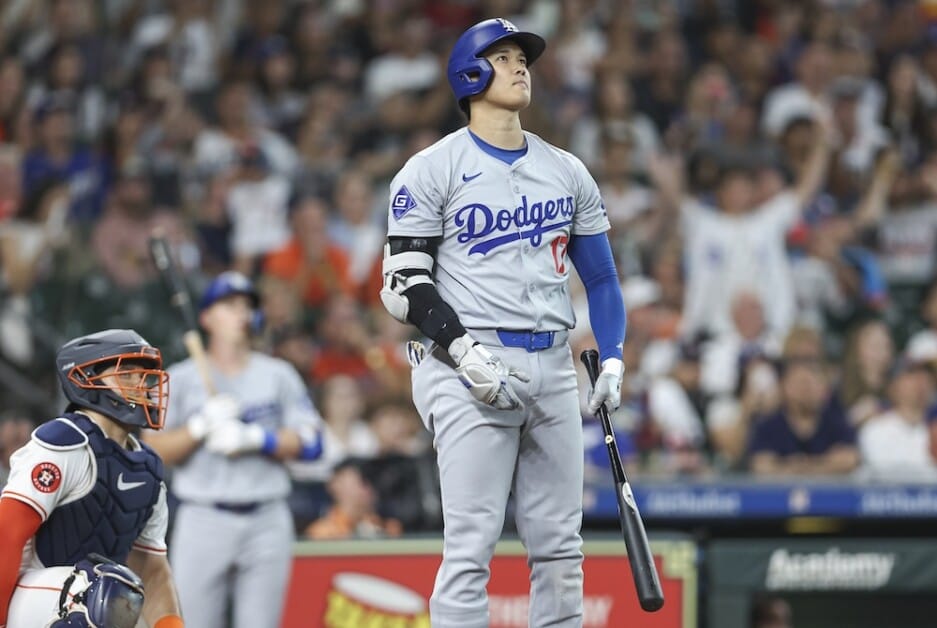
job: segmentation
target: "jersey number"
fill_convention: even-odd
[[[551,245],[555,267],[558,274],[566,274],[566,267],[565,262],[569,239],[568,236],[562,235],[552,241]]]

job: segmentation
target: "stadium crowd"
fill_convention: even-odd
[[[613,416],[632,472],[663,475],[875,473],[904,478],[937,478],[937,280],[937,1],[915,0],[7,0],[0,9],[0,377],[3,389],[0,469],[34,424],[59,410],[51,357],[65,339],[107,327],[133,327],[162,349],[169,363],[184,357],[180,325],[148,256],[146,242],[154,227],[165,229],[196,293],[219,271],[235,268],[253,277],[262,292],[265,326],[257,345],[291,362],[305,378],[325,422],[325,456],[294,467],[296,526],[317,538],[431,529],[441,524],[434,496],[431,445],[411,405],[405,345],[413,331],[385,314],[378,297],[390,178],[412,154],[464,124],[444,77],[446,58],[457,34],[483,17],[502,16],[546,37],[549,47],[533,69],[534,104],[524,114],[524,127],[581,157],[602,187],[628,315],[623,405]],[[590,480],[607,481],[600,429],[584,410]],[[579,324],[571,338],[574,354],[593,343],[581,288]]]

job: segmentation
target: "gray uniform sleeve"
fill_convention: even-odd
[[[388,217],[388,236],[439,236],[443,234],[444,207],[446,203],[446,187],[437,169],[433,168],[429,160],[421,155],[414,155],[404,166],[391,182]]]
[[[581,160],[570,154],[568,158],[574,175],[576,198],[576,210],[571,228],[571,235],[593,235],[605,232],[610,228],[606,210],[597,184]]]

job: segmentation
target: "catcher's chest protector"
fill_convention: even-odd
[[[110,439],[90,420],[79,414],[68,413],[63,415],[87,435],[95,459],[97,470],[96,482],[88,494],[73,502],[56,507],[49,517],[41,526],[35,537],[35,546],[38,557],[45,566],[72,565],[94,551],[120,563],[125,563],[132,545],[144,528],[158,499],[163,475],[161,458],[144,443],[139,451],[127,451]]]

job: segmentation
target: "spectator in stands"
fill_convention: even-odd
[[[663,31],[655,34],[651,48],[646,57],[648,62],[642,77],[635,82],[635,99],[638,110],[651,117],[659,134],[664,135],[678,116],[683,98],[683,91],[689,69],[685,42],[677,31]]]
[[[350,279],[358,289],[356,291],[364,301],[371,295],[364,295],[363,291],[376,261],[382,257],[383,244],[385,240],[386,226],[376,219],[373,186],[372,180],[365,172],[355,169],[347,169],[337,180],[333,197],[333,214],[328,231],[330,241],[343,248],[349,259],[348,273]]]
[[[837,403],[831,403],[830,387],[824,365],[816,361],[794,360],[783,364],[781,382],[781,406],[779,411],[756,420],[747,449],[749,469],[757,475],[834,475],[850,473],[857,467],[860,461],[855,432],[845,413]]]
[[[147,242],[156,217],[151,204],[151,189],[144,163],[138,159],[125,164],[120,171],[107,207],[101,219],[96,223],[91,240],[94,256],[107,277],[121,290],[128,291],[138,288],[155,276],[149,257]]]
[[[430,45],[432,34],[432,27],[428,20],[417,14],[410,14],[403,17],[394,32],[395,36],[389,37],[384,43],[390,49],[373,59],[368,65],[364,75],[364,95],[373,105],[377,105],[399,91],[412,91],[419,92],[431,89],[437,82],[440,72],[439,62]]]
[[[888,374],[894,359],[894,344],[886,324],[879,319],[870,319],[856,325],[849,334],[842,366],[842,374],[838,392],[840,400],[847,411],[851,424],[856,427],[861,426],[866,420],[882,411],[888,403],[886,391],[888,380]]]
[[[800,219],[801,213],[820,188],[826,175],[831,143],[829,124],[821,124],[815,134],[808,164],[799,172],[793,185],[757,207],[753,206],[754,186],[749,163],[725,156],[720,168],[714,196],[718,210],[706,205],[703,198],[684,196],[683,173],[676,170],[677,162],[658,162],[653,172],[655,182],[661,190],[665,207],[670,211],[679,211],[686,258],[686,293],[684,304],[683,332],[687,337],[701,331],[719,334],[731,331],[731,305],[735,294],[743,290],[755,292],[762,305],[769,333],[783,335],[794,320],[796,305],[785,247],[785,233]]]
[[[320,458],[312,462],[292,462],[291,467],[295,476],[305,481],[313,481],[324,482],[330,477],[332,469],[338,462],[348,457],[371,458],[378,453],[378,442],[374,433],[364,419],[365,406],[363,392],[360,386],[353,378],[342,375],[336,375],[322,382],[317,397],[317,405],[321,411],[323,422],[323,452]]]
[[[400,522],[394,519],[382,519],[377,512],[377,496],[374,489],[365,477],[360,462],[352,459],[346,459],[335,466],[331,477],[328,482],[328,491],[334,504],[326,514],[309,525],[305,531],[306,537],[316,540],[333,540],[340,539],[393,537],[400,536],[403,530]]]
[[[148,15],[139,21],[133,39],[131,51],[144,51],[155,46],[165,46],[169,53],[174,74],[185,91],[197,95],[202,95],[215,86],[218,80],[221,48],[229,43],[232,36],[230,29],[234,27],[229,20],[234,3],[227,1],[220,3],[209,3],[204,0],[171,0],[162,7],[162,11]],[[215,9],[215,16],[210,14]]]
[[[303,116],[306,100],[305,95],[292,88],[295,75],[295,59],[285,38],[275,34],[262,43],[256,53],[258,91],[255,95],[255,104],[261,125],[279,132],[285,137],[295,140],[299,124]]]
[[[441,504],[435,465],[435,456],[430,446],[430,439],[409,399],[388,397],[373,406],[369,414],[369,424],[378,441],[378,455],[367,462],[365,473],[378,496],[378,511],[400,522],[404,530],[409,531],[432,529],[440,524]]]
[[[10,455],[28,442],[32,431],[37,426],[27,414],[14,410],[0,413],[0,489],[5,483],[10,470]]]
[[[716,396],[731,394],[739,388],[742,363],[748,356],[760,356],[773,360],[779,356],[781,348],[781,338],[768,327],[763,305],[756,294],[746,291],[740,291],[734,296],[731,303],[732,328],[729,332],[717,335],[704,345],[702,359],[701,388],[707,395]]]
[[[706,407],[706,420],[707,433],[717,468],[731,470],[738,469],[743,462],[746,448],[751,438],[753,425],[761,418],[777,411],[781,397],[781,392],[774,360],[756,351],[750,354],[740,356],[737,370],[739,374],[738,386],[732,394],[716,395]]]
[[[25,109],[23,105],[25,101],[25,87],[26,83],[21,62],[16,57],[0,54],[0,143],[22,143],[25,139],[17,129],[20,125],[19,121],[23,116]]]
[[[74,43],[60,43],[49,52],[49,57],[43,83],[34,85],[27,94],[27,104],[33,108],[51,95],[58,95],[69,98],[74,102],[75,137],[81,142],[94,143],[99,137],[107,114],[105,96],[101,87],[88,81],[84,64],[85,60],[80,47]]]
[[[71,242],[66,226],[70,195],[66,184],[48,180],[32,192],[15,216],[0,224],[0,276],[5,293],[0,309],[0,353],[20,367],[28,367],[37,357],[32,323],[33,309],[31,296],[36,286],[51,272],[55,254]],[[6,158],[17,160],[13,151]]]
[[[704,401],[700,386],[700,350],[694,342],[684,342],[680,344],[676,362],[668,376],[655,378],[649,385],[647,392],[647,413],[654,430],[658,434],[665,461],[664,465],[667,472],[686,473],[697,473],[706,467],[704,455],[707,443],[703,423]]]
[[[897,479],[937,479],[937,461],[931,457],[929,429],[926,420],[926,415],[935,393],[934,374],[927,364],[915,362],[904,356],[897,360],[889,372],[888,395],[891,405],[889,409],[868,419],[859,430],[858,439],[863,465],[865,469],[879,476]]]
[[[246,80],[237,78],[226,81],[219,89],[214,103],[217,116],[217,127],[206,128],[199,133],[192,148],[196,167],[205,176],[213,176],[236,165],[239,148],[246,145],[258,146],[266,157],[273,172],[289,178],[297,174],[298,160],[295,149],[284,137],[273,131],[262,127],[254,120],[251,111],[253,85]]]
[[[329,300],[316,324],[316,338],[317,346],[307,376],[313,385],[323,382],[333,375],[347,375],[355,378],[367,385],[373,384],[368,356],[373,349],[377,349],[363,313],[355,300],[349,294],[335,294],[330,300]]]
[[[625,173],[631,175],[631,168],[639,172],[645,169],[650,155],[657,151],[660,141],[655,125],[647,115],[635,109],[633,91],[626,74],[616,70],[606,70],[597,78],[594,88],[594,101],[591,113],[580,117],[572,126],[570,134],[570,150],[582,159],[590,169],[608,173],[613,169],[625,169]],[[609,145],[602,138],[618,138],[629,143],[630,155],[623,167],[609,160],[607,152],[603,158],[602,149]]]
[[[805,116],[809,118],[829,116],[829,108],[826,99],[828,89],[834,75],[834,59],[832,50],[828,42],[815,41],[806,44],[797,58],[795,71],[796,81],[776,87],[766,95],[762,120],[763,130],[770,136],[779,136],[790,120],[796,116]]]
[[[291,191],[290,181],[282,175],[272,171],[266,156],[258,145],[246,144],[238,149],[238,166],[234,171],[225,202],[226,211],[229,225],[229,244],[233,268],[252,277],[264,256],[285,246],[291,238],[288,214]]]
[[[71,194],[69,220],[89,224],[98,218],[103,208],[108,182],[103,165],[98,157],[89,149],[76,144],[74,121],[74,102],[68,94],[51,94],[38,105],[35,111],[36,146],[25,156],[23,163],[23,183],[25,194],[31,194],[48,179],[56,179],[68,183]]]
[[[934,139],[926,110],[936,104],[934,95],[927,96],[921,89],[922,84],[919,65],[915,58],[907,54],[903,54],[894,58],[888,67],[886,81],[887,93],[879,122],[888,129],[906,165],[917,164],[926,158],[925,149],[932,148]]]
[[[328,233],[328,212],[324,203],[316,197],[302,197],[291,206],[290,220],[293,236],[284,246],[269,253],[263,263],[263,273],[289,281],[308,307],[322,311],[333,294],[353,294],[353,284],[350,277],[348,256],[342,248],[329,240]]]

